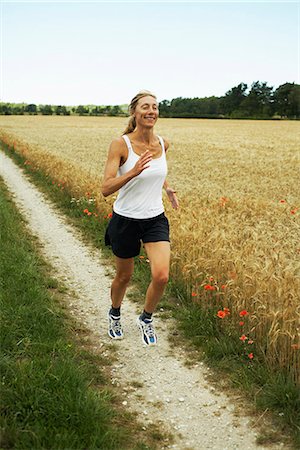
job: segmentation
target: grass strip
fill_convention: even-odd
[[[275,373],[270,370],[264,356],[263,349],[255,349],[255,357],[252,361],[249,356],[255,346],[250,349],[242,345],[238,334],[233,328],[220,326],[220,321],[216,316],[215,312],[217,300],[211,302],[211,309],[192,302],[183,283],[178,280],[171,280],[160,305],[166,315],[171,314],[178,320],[178,326],[182,333],[193,346],[201,351],[201,358],[214,367],[216,378],[228,377],[230,387],[238,388],[249,401],[251,405],[261,411],[269,411],[273,412],[274,427],[278,432],[278,437],[273,430],[260,436],[260,444],[266,444],[282,440],[284,436],[292,435],[295,448],[300,448],[300,390],[290,378],[287,372],[279,370]],[[54,201],[64,214],[83,232],[84,236],[97,247],[102,249],[104,256],[111,258],[111,252],[104,246],[104,231],[108,222],[109,218],[97,211],[90,198],[74,199],[71,194],[58,182],[26,162],[25,158],[10,147],[3,145],[4,151],[25,170],[35,184]],[[135,270],[133,278],[136,288],[131,295],[132,299],[140,298],[141,303],[150,279],[150,273],[145,254],[141,253],[141,258],[136,258]]]
[[[33,247],[32,238],[26,230],[22,219],[0,179],[0,286],[1,332],[0,336],[1,356],[0,366],[1,376],[1,387],[0,448],[29,449],[117,449],[124,448],[149,449],[149,446],[138,441],[134,433],[136,425],[132,417],[117,406],[115,395],[107,387],[106,376],[98,369],[103,363],[102,357],[89,354],[74,342],[71,323],[65,315],[53,289],[55,282],[46,275],[46,265]]]

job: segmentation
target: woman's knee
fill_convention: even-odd
[[[120,272],[122,273],[117,273],[115,279],[119,283],[125,285],[127,285],[130,281],[132,274],[132,272]]]
[[[162,270],[153,274],[152,277],[153,282],[160,285],[165,285],[168,283],[169,279],[169,272],[166,270]]]

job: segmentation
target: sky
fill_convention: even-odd
[[[1,17],[0,44],[0,101],[6,102],[63,105],[95,104],[108,105],[129,103],[139,90],[146,89],[156,94],[159,101],[180,97],[199,97],[220,96],[241,82],[247,83],[249,88],[254,81],[264,81],[275,88],[288,81],[300,83],[300,1],[198,1],[109,1],[16,1],[0,0]]]

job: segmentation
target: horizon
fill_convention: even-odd
[[[69,108],[78,106],[95,107],[115,106],[124,107],[128,107],[130,103],[114,104],[97,104],[93,103],[81,104],[75,104],[51,103],[45,103],[23,102],[14,102],[6,101],[4,102],[0,101],[0,105],[2,103],[7,103],[17,105],[26,105],[35,104],[37,107],[42,106],[48,105],[53,106],[64,106]],[[226,93],[222,94],[224,95],[218,96],[212,95],[209,97],[175,97],[171,99],[164,99],[159,102],[166,100],[171,102],[173,99],[182,98],[188,98],[193,99],[197,98],[202,99],[215,97],[216,98],[220,98],[224,97]],[[284,84],[288,83],[293,84],[299,86],[299,84],[293,82],[287,81],[281,84]],[[247,88],[247,96],[251,88],[252,82]],[[278,86],[273,86],[273,90],[275,91],[280,85]],[[269,83],[265,81],[255,80],[261,82],[266,82],[269,87]],[[231,90],[234,86],[228,90]]]

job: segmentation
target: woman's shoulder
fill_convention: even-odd
[[[170,145],[168,140],[165,138],[161,136],[160,136],[162,139],[164,143],[165,151],[167,151],[169,147],[169,145]]]
[[[118,136],[120,137],[116,137],[112,139],[111,144],[117,145],[121,145],[125,144],[125,142],[123,136]]]
[[[114,138],[113,138],[110,145],[110,150],[113,154],[117,154],[117,152],[120,156],[124,156],[126,154],[127,148],[125,141],[122,137],[122,136]]]

